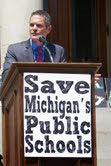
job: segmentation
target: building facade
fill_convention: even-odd
[[[1,0],[0,13],[0,31],[1,65],[1,69],[2,71],[2,66],[8,45],[13,43],[27,39],[29,37],[28,33],[28,29],[29,19],[31,12],[38,9],[44,9],[48,11],[52,16],[52,20],[53,30],[49,37],[49,41],[60,44],[60,45],[64,46],[66,55],[68,61],[75,62],[101,62],[102,66],[100,71],[103,77],[111,77],[111,67],[110,63],[111,59],[110,57],[111,49],[111,31],[110,33],[111,25],[111,11],[111,0],[85,0],[85,2],[81,2],[81,0],[60,0],[62,1],[56,0],[53,1],[49,0],[35,0],[29,1],[25,0],[21,0],[17,3],[15,0],[11,0],[10,3],[6,0]]]
[[[40,9],[44,9],[48,11],[52,16],[52,20],[53,30],[49,37],[49,41],[60,44],[60,45],[64,46],[66,55],[69,62],[100,62],[102,63],[102,67],[100,71],[103,77],[111,77],[111,55],[110,57],[111,51],[111,31],[110,33],[111,25],[111,0],[83,0],[85,1],[77,0],[29,0],[31,1],[25,0],[18,0],[20,1],[12,0],[1,0],[0,11],[0,56],[1,64],[0,75],[1,73],[4,60],[8,45],[17,42],[25,40],[29,38],[28,29],[29,23],[29,19],[31,12]],[[2,130],[0,129],[0,155],[2,152],[2,138],[1,134]],[[1,114],[0,110],[0,127],[2,123]],[[106,161],[111,161],[107,156],[104,165]],[[99,155],[102,154],[101,147],[99,148],[100,152]],[[103,130],[99,129],[98,131],[101,130],[100,133],[103,134]],[[109,145],[109,153],[111,149]],[[103,161],[101,159],[101,164]],[[107,137],[110,138],[111,136]]]

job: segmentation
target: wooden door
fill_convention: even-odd
[[[97,47],[96,49],[97,53],[96,51],[97,57],[97,61],[102,63],[103,64],[101,70],[101,72],[104,77],[107,76],[107,34],[106,19],[106,0],[96,0],[96,36],[97,34],[96,39]]]
[[[54,43],[62,45],[65,49],[65,54],[67,58],[68,61],[72,60],[71,59],[71,36],[70,38],[71,32],[70,33],[71,29],[71,16],[70,5],[71,1],[67,0],[49,0],[48,3],[48,11],[51,15],[52,21],[52,27],[53,25],[52,31],[50,35],[50,41]]]
[[[65,48],[65,52],[68,61],[79,62],[100,62],[103,64],[101,68],[100,72],[103,76],[107,76],[107,46],[106,39],[107,35],[106,20],[106,0],[93,0],[82,2],[79,0],[48,0],[47,3],[48,12],[51,14],[52,20],[53,29],[49,39],[51,42],[56,43],[61,45]],[[77,13],[74,17],[74,13],[76,12],[81,12],[79,17],[76,17]],[[87,17],[88,18],[82,16],[82,12],[87,12],[86,15]],[[89,7],[88,5],[84,6],[88,3],[89,3]],[[85,28],[86,30],[85,25],[86,25],[87,29],[86,31]],[[88,20],[86,22],[85,18]],[[74,37],[78,35],[76,38]],[[85,9],[86,7],[86,10],[82,10]],[[83,28],[80,27],[83,26]],[[77,29],[76,31],[74,30]]]

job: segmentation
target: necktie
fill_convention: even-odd
[[[37,53],[38,55],[35,61],[36,62],[42,62],[43,61],[42,52],[42,48],[41,47],[37,47]]]

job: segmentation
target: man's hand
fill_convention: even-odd
[[[101,75],[102,74],[95,74],[95,83],[100,79]]]

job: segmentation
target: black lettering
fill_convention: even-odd
[[[86,113],[90,113],[91,112],[90,105],[90,101],[86,101]]]
[[[45,147],[46,147],[45,152],[46,153],[55,153],[54,146],[54,142],[51,140],[49,140],[49,136],[47,135],[45,136],[44,136],[46,144]],[[49,146],[50,146],[50,147],[49,148]]]
[[[25,112],[36,112],[36,105],[35,107],[36,100],[36,96],[32,96],[31,98],[31,102],[28,95],[25,95],[26,104],[25,108]]]
[[[51,134],[50,125],[50,121],[44,121],[46,122],[41,121],[39,122],[40,126],[40,130],[42,134]]]
[[[64,142],[60,140],[60,141],[57,142],[56,146],[57,150],[59,153],[63,153],[65,150],[65,143]]]
[[[35,148],[37,152],[38,153],[42,153],[43,152],[43,148],[41,146],[43,146],[43,141],[37,140],[35,143]],[[40,149],[39,147],[40,146]]]
[[[50,81],[46,80],[48,81],[43,81],[42,84],[47,84],[45,85],[41,88],[41,92],[44,93],[55,93],[54,86],[54,84]]]
[[[27,128],[25,132],[27,133],[25,134],[32,134],[33,133],[32,128],[36,127],[38,123],[38,119],[34,116],[25,116],[25,118],[27,122],[26,121]]]
[[[71,105],[72,105],[70,101],[67,102],[66,112],[68,113],[72,113]]]
[[[48,101],[48,112],[54,112],[53,106],[53,102],[50,98],[50,96],[47,97]]]
[[[77,136],[78,142],[78,148],[77,153],[82,153],[82,137],[81,136]]]
[[[79,106],[79,102],[77,101],[73,101],[73,113],[80,113]]]
[[[58,121],[58,117],[53,117],[54,121],[54,129],[53,134],[62,134],[64,131],[64,125],[62,121]]]
[[[37,81],[38,80],[38,76],[34,75],[28,75],[25,77],[25,81],[31,86],[31,90],[29,87],[25,87],[25,93],[32,92],[30,93],[34,93],[38,91],[38,87],[37,84],[36,84],[32,81]],[[32,79],[32,80],[31,81],[31,79]]]
[[[75,151],[76,147],[75,143],[73,141],[69,141],[67,144],[67,149],[69,153],[73,153]]]
[[[74,128],[73,134],[79,134],[78,125],[78,118],[79,117],[75,116],[75,121],[73,122]]]
[[[28,134],[25,138],[26,144],[27,142],[28,147],[25,147],[25,152],[28,153],[32,153],[34,149],[33,146],[33,144],[29,141],[33,141],[33,136],[29,135]]]
[[[73,81],[56,81],[56,82],[61,90],[61,91],[63,94],[67,94],[71,87],[73,83]]]
[[[72,134],[71,127],[71,117],[67,117],[66,115],[67,125],[67,129],[65,133],[68,134],[72,135],[70,134]]]
[[[61,120],[63,117],[64,119],[65,113],[65,101],[60,101],[59,104],[59,110],[61,114],[62,112],[62,115],[60,115]]]
[[[78,82],[75,86],[75,89],[77,93],[81,94],[85,94],[89,92],[89,84],[88,83],[84,81],[82,81]]]
[[[84,134],[89,134],[90,133],[90,129],[84,129],[86,128],[90,128],[90,122],[87,122],[85,121],[81,123],[81,132]]]
[[[43,113],[44,112],[45,114],[46,110],[46,101],[44,99],[41,103],[41,108]]]
[[[90,153],[91,152],[91,148],[90,141],[86,140],[85,142],[84,140],[84,153]]]

